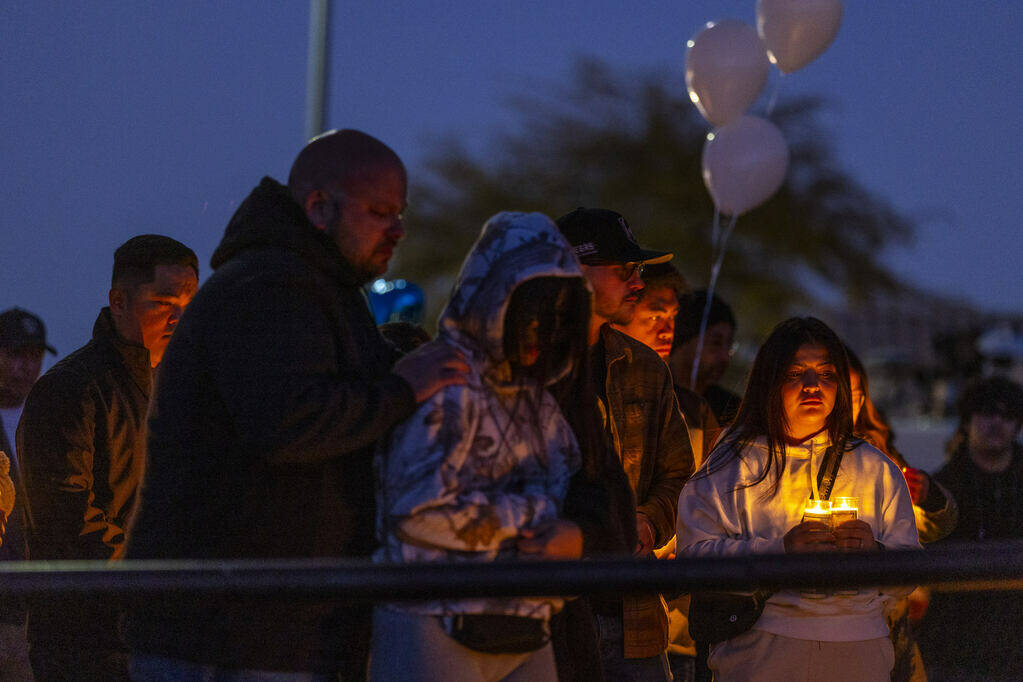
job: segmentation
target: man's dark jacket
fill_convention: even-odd
[[[149,422],[148,454],[139,510],[127,553],[131,559],[367,557],[373,548],[375,509],[371,456],[374,443],[415,409],[411,386],[389,371],[397,351],[379,335],[357,278],[332,241],[312,225],[283,185],[265,177],[238,209],[212,259],[213,275],[201,288],[180,321],[162,361]],[[179,598],[137,609],[130,619],[128,634],[133,651],[235,668],[330,672],[362,661],[368,643],[368,611],[326,601],[216,601]]]
[[[28,536],[30,558],[34,560],[121,559],[143,467],[146,415],[152,383],[149,352],[143,347],[125,342],[117,335],[109,309],[104,307],[96,320],[91,341],[56,364],[35,383],[26,401],[17,432],[18,457],[24,477],[31,524]],[[34,649],[83,648],[96,653],[126,650],[118,629],[119,607],[100,599],[46,599],[30,603],[29,640]]]
[[[669,370],[657,354],[646,345],[604,324],[600,331],[606,359],[606,379],[605,394],[615,448],[621,458],[622,464],[636,497],[637,511],[646,515],[654,526],[656,547],[663,545],[674,536],[678,501],[681,490],[694,469],[694,458],[685,422],[680,412]]]
[[[967,679],[1023,680],[1023,648],[1018,640],[1023,623],[1023,592],[934,592],[918,634],[918,640],[927,665],[940,666],[942,672],[976,675]],[[1023,447],[1014,443],[1012,460],[1005,471],[994,473],[983,472],[972,460],[964,444],[933,477],[948,490],[959,505],[959,522],[951,534],[933,545],[937,547],[955,543],[1007,542],[1023,540]],[[971,545],[963,545],[961,551],[968,552]]]

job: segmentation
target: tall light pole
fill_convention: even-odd
[[[310,0],[309,40],[308,45],[305,139],[308,140],[324,131],[324,122],[326,117],[328,64],[327,57],[330,11],[330,0]]]

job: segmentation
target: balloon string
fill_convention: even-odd
[[[690,389],[696,392],[696,380],[704,343],[705,335],[717,280],[719,276],[727,246],[727,242],[736,224],[738,215],[732,215],[726,228],[720,236],[720,241],[716,238],[719,222],[719,212],[716,208],[714,219],[713,251],[712,256],[713,260],[711,273],[707,291],[707,297],[700,324],[697,346],[690,377]]]
[[[717,250],[720,233],[720,212],[716,207],[715,210],[712,223],[711,246],[711,252],[712,262]]]
[[[768,104],[765,117],[770,118],[774,111],[785,74],[784,72],[780,72],[779,76],[775,81],[771,97]]]

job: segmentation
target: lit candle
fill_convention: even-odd
[[[842,497],[836,497],[831,508],[831,516],[832,524],[836,527],[847,521],[858,519],[859,498],[854,496],[844,496]]]
[[[831,502],[826,500],[809,499],[805,505],[803,511],[802,522],[815,521],[823,523],[831,529]],[[799,591],[803,597],[811,599],[821,599],[828,596],[828,591],[815,588],[808,587]]]
[[[841,524],[858,518],[859,498],[854,496],[841,496],[835,498],[832,508],[832,519],[833,527],[837,527]],[[859,593],[858,588],[843,588],[834,590],[834,594],[841,596],[851,596]],[[850,551],[847,547],[845,551]]]
[[[831,524],[831,502],[827,500],[813,500],[808,500],[804,507],[802,520],[803,522],[812,521],[818,521],[830,526]]]

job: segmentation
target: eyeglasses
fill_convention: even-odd
[[[623,282],[627,282],[637,275],[641,280],[645,269],[645,264],[640,262],[624,262],[610,261],[595,259],[588,259],[580,263],[588,266],[611,267],[616,268],[616,273],[619,279]]]

